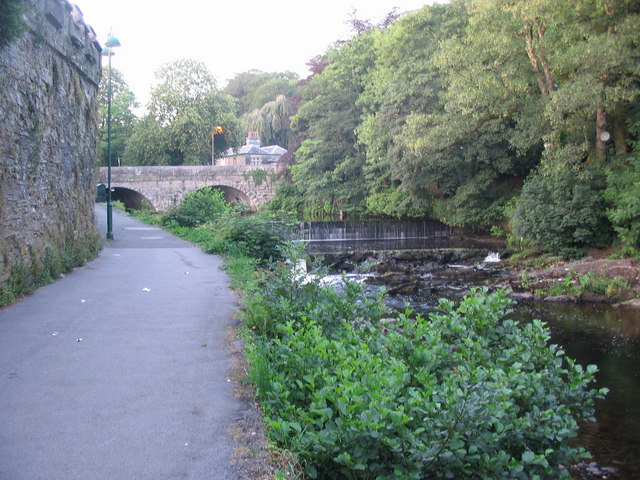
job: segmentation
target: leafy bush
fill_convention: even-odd
[[[580,173],[565,171],[549,175],[539,172],[528,179],[523,188],[521,196],[516,205],[513,220],[513,229],[516,234],[528,240],[536,247],[549,252],[569,257],[579,255],[582,248],[605,246],[610,239],[611,227],[605,215],[606,206],[603,196],[603,187],[597,175],[590,175],[589,172]]]
[[[439,314],[411,319],[408,313],[390,323],[381,321],[386,312],[381,298],[369,298],[356,287],[347,287],[347,296],[341,296],[327,287],[315,286],[312,294],[307,290],[305,303],[287,293],[289,312],[282,323],[276,321],[252,354],[253,373],[272,438],[299,457],[309,477],[339,479],[391,478],[398,479],[444,478],[569,478],[560,465],[568,466],[584,455],[583,451],[568,445],[578,428],[578,422],[592,418],[594,399],[605,394],[588,388],[597,367],[584,369],[566,357],[558,346],[548,346],[549,332],[539,320],[523,326],[507,318],[512,303],[503,291],[490,295],[484,290],[474,290],[457,308],[448,300],[441,300]],[[270,303],[278,302],[276,288],[265,293]],[[262,309],[256,318],[275,313]]]
[[[224,200],[223,192],[217,189],[207,187],[200,190],[188,193],[183,201],[169,210],[163,218],[163,225],[168,226],[195,227],[213,221],[230,212],[232,208],[229,203]]]
[[[630,287],[629,283],[620,276],[616,276],[612,278],[603,277],[592,272],[589,272],[578,276],[578,282],[582,291],[583,292],[596,293],[601,295],[605,295],[609,297],[616,297],[628,291]]]
[[[611,298],[616,298],[628,292],[630,287],[629,283],[619,276],[611,278],[597,274],[593,272],[589,272],[582,274],[578,274],[570,272],[556,282],[550,284],[547,290],[541,289],[535,290],[541,295],[549,295],[553,296],[566,295],[571,295],[579,297],[585,294],[594,294],[604,295]],[[530,286],[525,272],[522,272],[521,287],[528,290]]]
[[[364,292],[363,286],[354,282],[345,281],[343,291],[339,293],[333,286],[325,285],[319,280],[326,274],[326,267],[311,268],[309,272],[304,271],[299,267],[298,260],[303,253],[295,246],[287,246],[283,252],[289,260],[272,265],[268,271],[260,268],[250,285],[243,285],[245,300],[244,323],[256,334],[271,338],[278,335],[278,327],[290,321],[295,321],[300,318],[323,318],[323,334],[329,337],[340,336],[344,319],[358,319],[359,324],[365,324],[383,316],[387,311],[380,296]]]
[[[607,215],[624,246],[632,248],[640,247],[640,154],[636,154],[624,160],[617,162],[607,171],[607,188],[605,192],[605,197],[612,207],[607,210]]]
[[[277,185],[275,197],[269,201],[268,206],[271,210],[278,211],[295,211],[302,212],[304,209],[304,193],[295,185],[282,182]]]
[[[208,188],[189,193],[181,204],[174,207],[162,217],[162,224],[175,234],[186,240],[199,244],[207,253],[253,258],[258,260],[258,264],[264,266],[272,262],[283,260],[285,256],[283,252],[292,236],[299,222],[282,214],[277,217],[270,213],[260,213],[245,215],[239,210],[235,209],[224,200],[222,192]]]
[[[283,249],[286,243],[292,239],[292,234],[298,223],[292,220],[284,220],[280,217],[276,218],[273,214],[259,213],[252,216],[228,215],[211,227],[217,230],[227,246],[227,252],[241,256],[246,256],[258,259],[260,264],[264,266],[270,262],[284,260]]]

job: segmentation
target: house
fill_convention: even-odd
[[[288,152],[287,150],[277,145],[261,147],[258,132],[250,131],[246,138],[246,143],[236,151],[232,149],[227,150],[224,156],[216,160],[217,165],[233,166],[246,165],[258,165],[273,164],[277,162],[281,156]]]

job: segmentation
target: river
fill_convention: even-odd
[[[596,403],[596,422],[582,425],[575,441],[576,445],[586,447],[599,467],[613,467],[617,472],[613,479],[640,479],[640,310],[629,307],[616,307],[606,304],[590,304],[526,302],[516,304],[512,317],[523,322],[538,319],[546,322],[551,334],[551,342],[562,346],[568,355],[583,365],[596,364],[600,371],[596,374],[597,386],[610,389],[605,399]],[[439,298],[447,298],[456,301],[461,299],[473,285],[483,285],[486,279],[502,275],[499,262],[482,266],[462,265],[448,265],[435,268],[429,273],[422,275],[421,289],[409,295],[390,295],[387,300],[389,307],[403,311],[407,306],[417,312],[426,315],[436,310]],[[379,289],[383,282],[380,277],[351,275],[352,279],[364,281],[373,289]],[[340,276],[336,275],[332,279],[339,284]]]
[[[551,334],[551,342],[561,345],[567,354],[583,365],[596,364],[600,370],[596,376],[598,388],[607,387],[610,393],[596,405],[596,422],[583,425],[575,442],[592,453],[594,461],[601,467],[614,467],[618,474],[613,478],[628,479],[640,478],[640,382],[640,309],[618,308],[605,304],[584,304],[532,302],[520,302],[516,306],[512,317],[522,321],[539,319],[547,323]],[[501,275],[500,264],[488,264],[481,268],[470,265],[450,265],[437,268],[423,277],[423,286],[416,292],[410,295],[393,295],[388,298],[388,305],[402,311],[407,305],[418,313],[426,315],[436,309],[439,298],[448,298],[455,301],[463,297],[473,285],[482,285],[488,278]],[[380,285],[374,278],[368,278],[373,289]]]
[[[576,443],[583,446],[592,453],[598,465],[615,467],[619,473],[618,478],[631,479],[640,479],[640,309],[617,308],[601,304],[551,304],[538,302],[520,304],[514,314],[523,321],[538,318],[548,323],[552,337],[552,342],[561,345],[569,355],[583,365],[596,364],[600,370],[596,377],[599,387],[607,387],[609,392],[605,400],[598,403],[596,409],[596,422],[582,426]]]
[[[618,479],[640,479],[640,309],[618,308],[605,304],[588,304],[529,302],[520,302],[512,314],[517,320],[528,321],[537,318],[547,323],[551,334],[551,342],[561,345],[567,354],[583,365],[596,364],[600,371],[596,374],[597,387],[608,387],[608,396],[596,404],[596,422],[582,426],[574,442],[590,451],[599,467],[615,467]],[[487,243],[467,238],[456,238],[449,227],[431,220],[387,222],[302,222],[301,235],[310,252],[347,252],[368,250],[477,248]],[[489,279],[503,274],[498,258],[487,257],[485,262],[434,266],[430,271],[420,273],[420,288],[410,294],[388,296],[389,307],[403,310],[408,306],[418,313],[427,314],[434,311],[440,298],[459,300],[475,285],[482,285]],[[372,288],[378,288],[383,283],[374,277],[367,278]]]

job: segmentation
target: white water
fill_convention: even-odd
[[[484,260],[484,263],[498,263],[501,261],[499,252],[490,252]]]

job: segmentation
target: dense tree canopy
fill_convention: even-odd
[[[224,127],[228,133],[215,141],[215,157],[220,156],[222,152],[239,141],[238,123],[234,98],[217,90],[213,77],[204,64],[195,60],[184,59],[167,64],[160,68],[156,74],[158,82],[152,91],[147,114],[137,123],[127,144],[124,163],[138,165],[195,165],[212,163],[212,137],[214,128],[219,125]]]
[[[558,220],[573,225],[577,233],[566,243],[544,240],[538,247],[565,250],[602,244],[612,221],[614,229],[637,246],[638,214],[621,205],[619,198],[630,198],[637,187],[616,173],[623,169],[634,173],[639,118],[640,76],[639,45],[640,3],[636,0],[579,0],[571,3],[546,0],[454,0],[446,4],[429,6],[381,26],[359,21],[358,35],[318,56],[317,68],[302,90],[302,100],[292,122],[300,144],[295,153],[291,188],[283,189],[278,204],[290,203],[309,211],[347,211],[377,214],[431,216],[456,226],[482,228],[497,225],[533,235],[531,222],[546,223],[554,220],[524,214],[524,204],[531,210],[536,202],[559,202],[583,206],[588,190],[590,206],[580,209],[579,222],[572,208],[539,208],[540,215],[565,215]],[[555,185],[567,189],[564,195],[535,196]],[[524,184],[527,196],[519,197]]]
[[[374,61],[373,51],[375,32],[367,31],[347,44],[333,49],[327,56],[329,63],[322,73],[313,77],[300,91],[304,102],[293,120],[293,126],[305,138],[296,152],[297,164],[292,167],[294,181],[307,202],[311,203],[318,211],[357,210],[364,200],[361,177],[365,161],[365,153],[355,134],[364,110],[357,102],[365,89]]]
[[[130,136],[135,123],[136,117],[134,110],[139,107],[138,103],[120,71],[112,67],[111,74],[111,87],[112,91],[111,112],[111,138],[112,160],[115,165],[119,164],[124,155],[125,146]],[[100,98],[100,129],[101,135],[99,147],[99,157],[102,165],[106,165],[108,154],[108,130],[107,126],[108,114],[108,87],[109,75],[108,68],[104,66],[101,79],[99,92]]]
[[[244,131],[258,131],[263,145],[271,145],[276,144],[285,148],[289,146],[291,99],[296,93],[299,80],[297,74],[291,72],[277,73],[267,73],[256,70],[252,70],[237,75],[229,81],[224,91],[238,100],[238,110],[241,120],[241,126]]]

